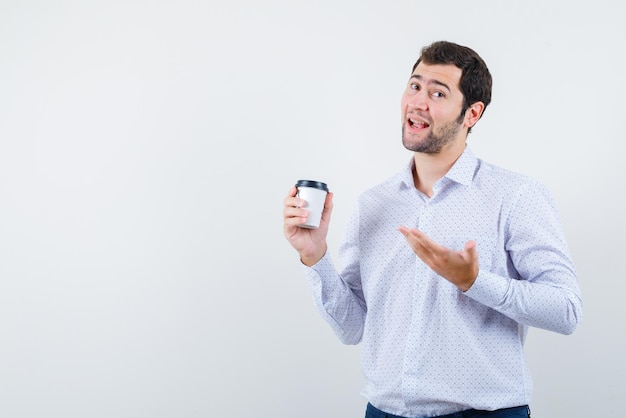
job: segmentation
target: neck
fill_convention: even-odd
[[[415,187],[420,191],[430,197],[434,196],[433,185],[446,174],[464,151],[466,145],[464,142],[459,146],[443,149],[437,154],[430,154],[414,152],[414,168],[413,175]]]

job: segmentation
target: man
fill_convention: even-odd
[[[403,145],[414,154],[409,164],[398,174],[360,195],[340,250],[342,269],[337,272],[327,251],[326,238],[333,206],[332,193],[328,193],[319,230],[296,227],[309,215],[293,187],[284,201],[284,235],[298,252],[311,285],[318,309],[343,343],[363,345],[362,368],[367,384],[362,394],[368,399],[366,418],[393,417],[529,417],[532,384],[522,351],[529,325],[569,335],[581,320],[581,299],[576,275],[552,198],[544,186],[529,178],[478,160],[466,145],[467,136],[491,101],[491,76],[483,60],[472,49],[449,42],[436,42],[424,49],[413,69],[401,101]]]

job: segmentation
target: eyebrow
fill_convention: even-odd
[[[442,82],[435,79],[430,79],[432,80],[428,80],[427,84],[433,84],[441,86],[445,88],[449,91],[451,91],[450,87],[446,84]],[[416,79],[420,81],[423,81],[423,77],[420,75],[412,75],[410,78],[410,80],[415,78]]]

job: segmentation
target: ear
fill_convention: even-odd
[[[478,101],[472,104],[466,111],[464,121],[465,126],[469,128],[473,127],[480,118],[484,110],[485,106],[483,102]]]

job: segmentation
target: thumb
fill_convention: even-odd
[[[464,247],[465,253],[466,251],[471,258],[475,257],[477,252],[476,248],[477,244],[475,240],[470,240],[465,243]]]
[[[330,221],[330,216],[332,212],[333,206],[333,198],[334,194],[332,192],[328,192],[326,197],[322,214],[322,218],[328,222]]]

